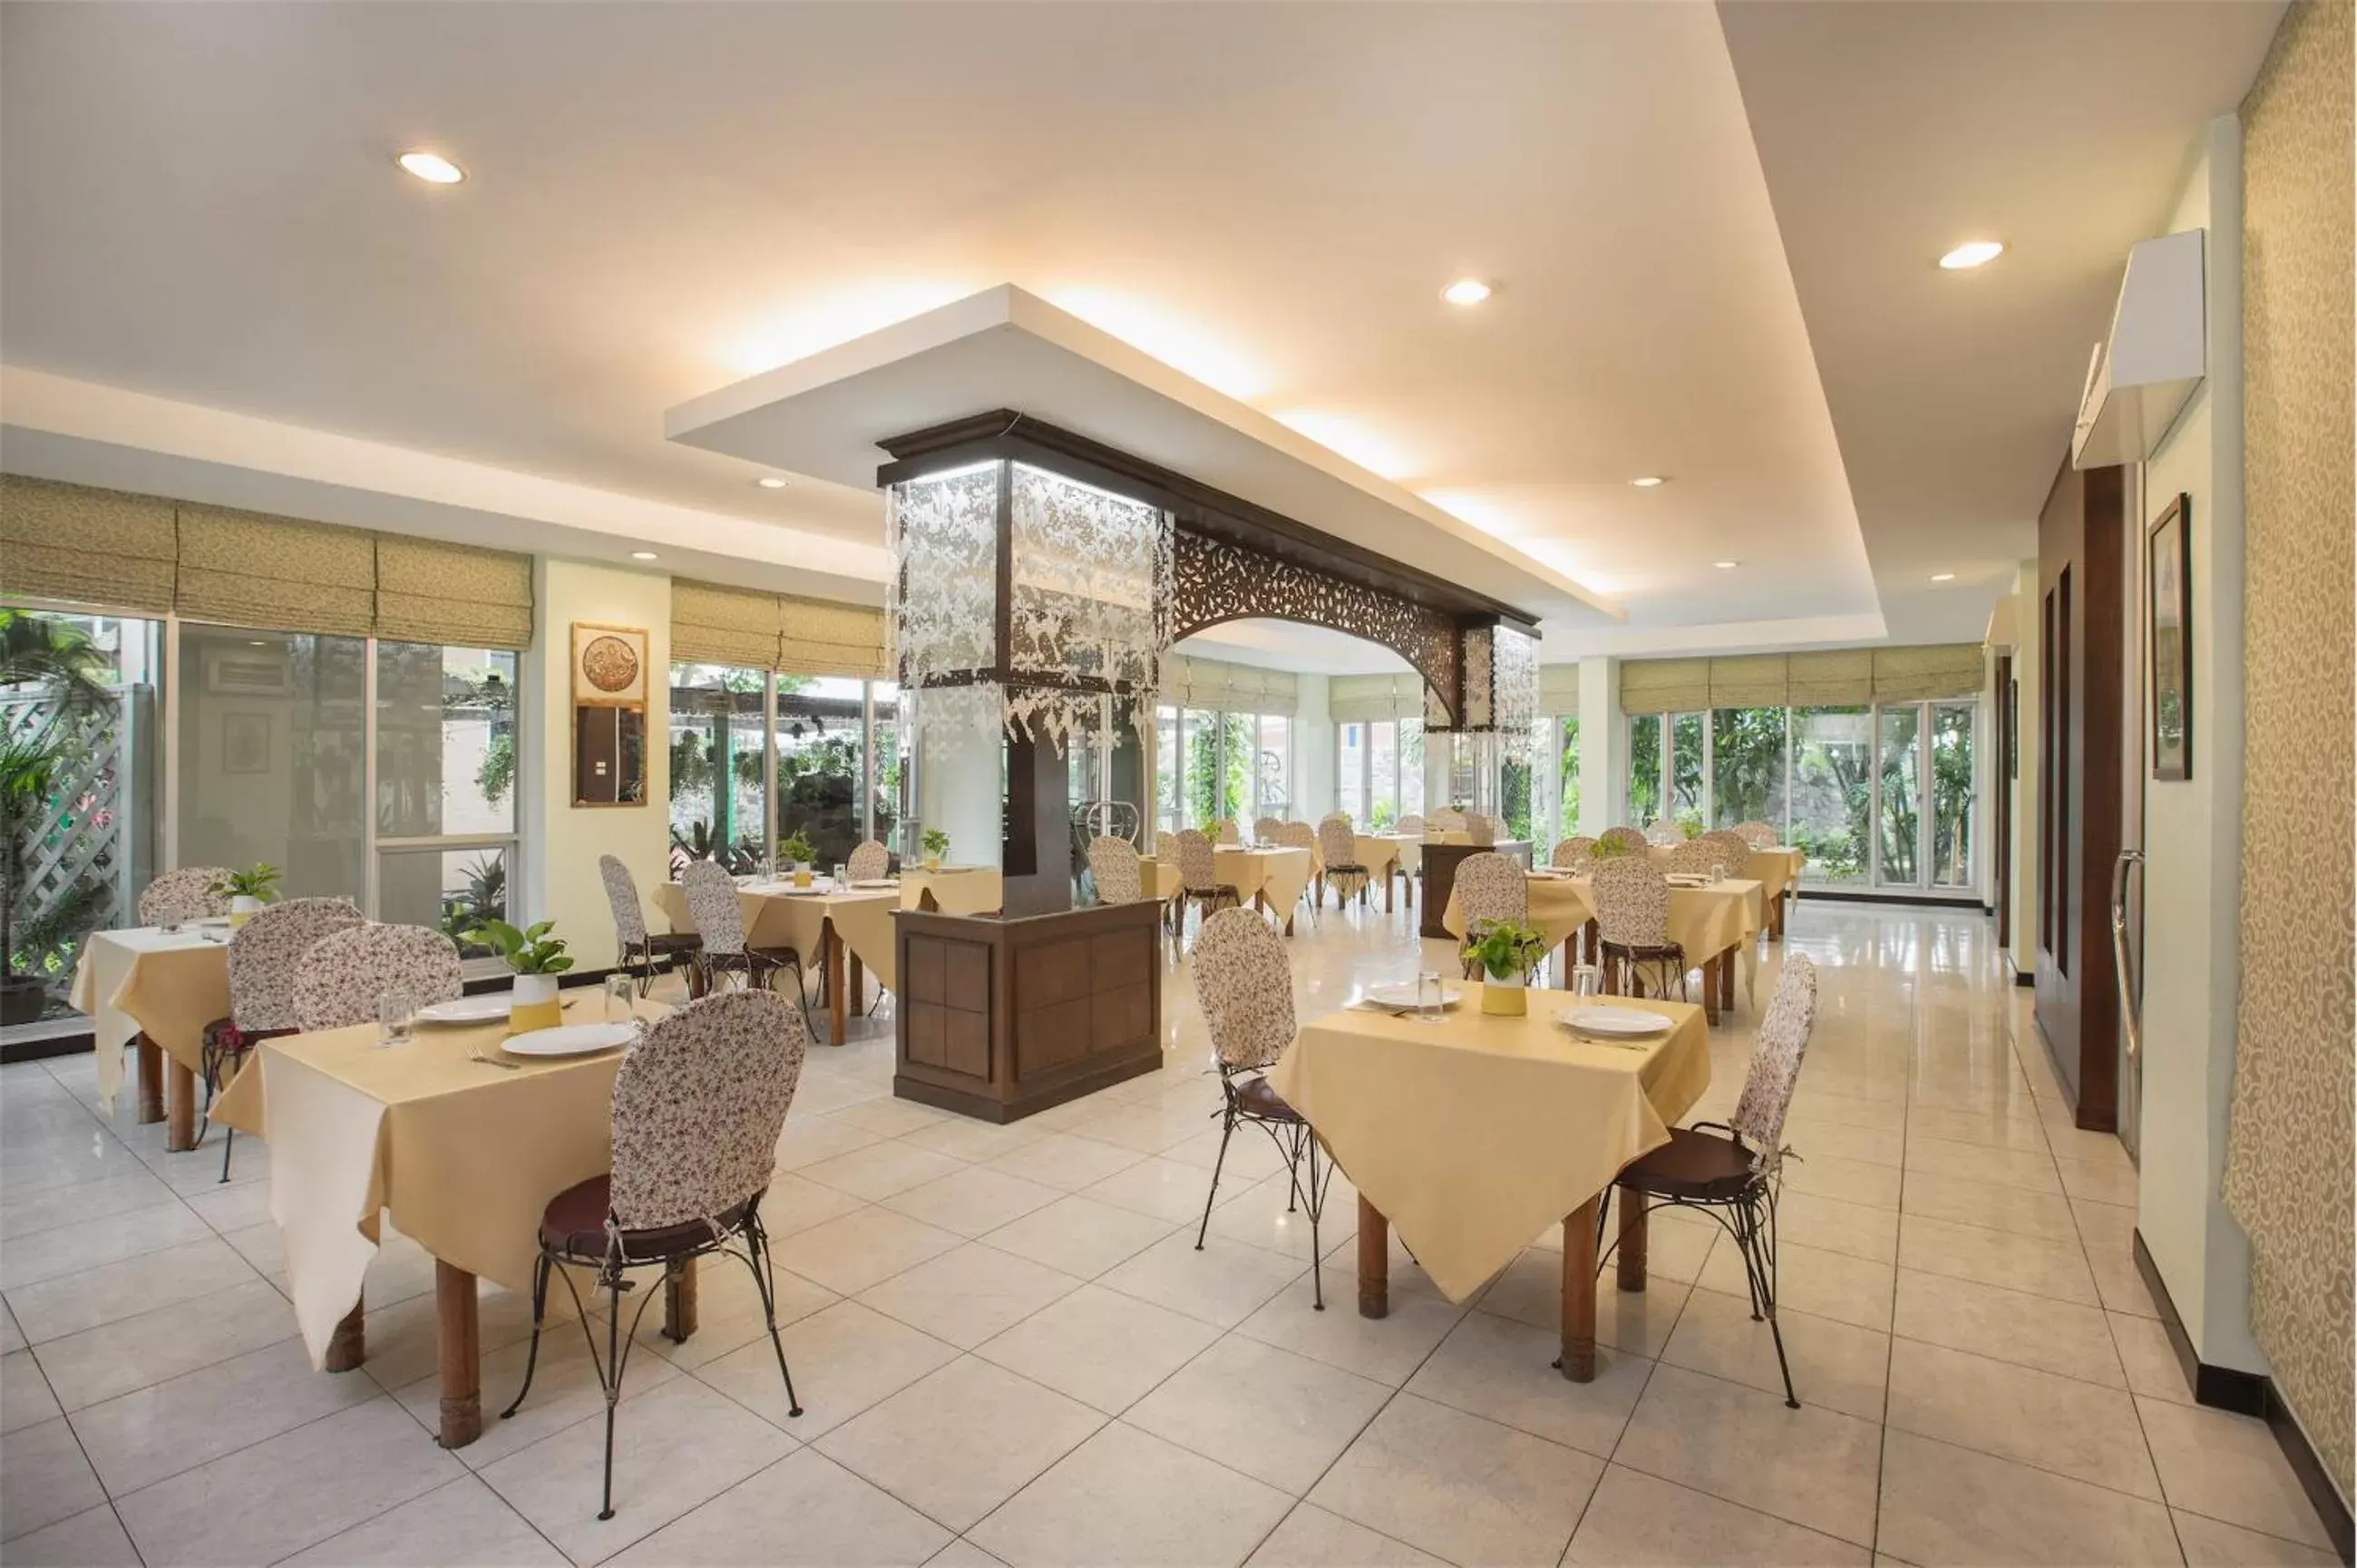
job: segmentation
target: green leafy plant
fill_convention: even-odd
[[[265,863],[258,863],[242,871],[233,871],[215,882],[210,890],[214,897],[251,897],[265,902],[274,899],[282,874],[278,869]]]
[[[479,857],[464,872],[468,886],[455,897],[445,896],[441,930],[460,947],[462,958],[482,956],[490,950],[470,937],[485,921],[503,916],[506,907],[506,866],[503,857],[492,853]]]
[[[951,840],[947,832],[935,827],[923,831],[921,842],[925,855],[930,858],[945,858],[950,851]]]
[[[22,611],[0,610],[0,688],[33,688],[11,695],[38,695],[43,703],[34,718],[0,726],[0,833],[5,833],[5,864],[0,864],[0,959],[5,959],[5,1015],[11,1024],[39,1015],[43,993],[60,963],[60,949],[77,940],[102,914],[107,895],[103,885],[85,877],[46,891],[32,870],[80,826],[87,805],[67,797],[78,731],[91,714],[111,707],[108,656],[84,632],[57,620]]]
[[[1682,814],[1678,824],[1684,838],[1688,841],[1694,841],[1701,837],[1705,828],[1698,816],[1693,817]]]
[[[1589,860],[1594,861],[1620,857],[1629,853],[1624,843],[1618,839],[1599,838],[1589,850]]]
[[[1491,920],[1479,923],[1470,934],[1467,951],[1492,980],[1504,981],[1526,975],[1543,961],[1548,947],[1543,933],[1525,924],[1509,920]]]
[[[809,838],[801,830],[778,843],[778,859],[794,865],[809,865],[815,860],[816,851]]]
[[[566,939],[552,935],[554,921],[542,921],[521,930],[504,920],[491,919],[465,933],[465,940],[485,946],[497,953],[513,972],[523,975],[557,974],[572,968],[575,961],[566,953]]]

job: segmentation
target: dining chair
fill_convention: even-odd
[[[1550,865],[1554,869],[1584,871],[1591,861],[1598,841],[1592,837],[1573,836],[1560,841],[1555,845],[1550,856]]]
[[[1668,998],[1674,975],[1678,999],[1685,1000],[1686,959],[1682,948],[1668,936],[1670,889],[1663,874],[1641,854],[1623,854],[1595,863],[1590,882],[1609,990],[1617,990],[1618,974],[1625,970],[1632,995],[1645,996],[1645,977],[1649,972],[1654,982],[1652,995]]]
[[[849,877],[855,882],[883,880],[890,875],[890,851],[883,843],[871,839],[863,842],[854,848],[847,860],[846,866]]]
[[[615,1423],[630,1345],[657,1289],[642,1293],[626,1334],[620,1309],[631,1270],[661,1266],[670,1275],[692,1268],[705,1253],[723,1252],[744,1262],[752,1274],[787,1395],[790,1418],[802,1415],[780,1337],[770,1245],[758,1208],[772,1178],[777,1145],[811,1043],[802,1012],[770,991],[746,990],[702,997],[653,1025],[623,1056],[612,1088],[610,1171],[574,1185],[547,1202],[539,1228],[533,1287],[533,1324],[522,1385],[500,1419],[513,1417],[532,1388],[551,1277],[562,1278],[572,1294],[606,1404],[601,1520],[611,1520]],[[590,1292],[607,1291],[604,1355],[599,1354],[597,1320],[573,1276],[574,1267],[596,1271]]]
[[[379,1021],[384,993],[396,988],[405,991],[413,1008],[455,999],[464,992],[459,951],[450,939],[436,930],[414,925],[378,924],[350,928],[321,940],[302,955],[296,972],[294,1004],[299,1027],[305,1031],[341,1028]]]
[[[1286,822],[1280,823],[1276,842],[1278,847],[1307,850],[1311,853],[1313,866],[1323,861],[1318,831],[1306,822]],[[1320,873],[1306,879],[1299,901],[1307,902],[1314,916],[1321,909],[1324,885],[1321,867]]]
[[[716,862],[697,860],[687,867],[682,882],[683,897],[703,941],[691,972],[691,993],[698,996],[717,992],[722,975],[741,974],[747,988],[773,989],[777,974],[784,969],[793,972],[797,1004],[803,1003],[806,993],[805,975],[799,951],[791,946],[748,948],[738,892],[729,874]]]
[[[1736,824],[1731,831],[1740,835],[1749,848],[1758,849],[1774,848],[1779,844],[1780,835],[1777,829],[1764,822],[1754,820]]]
[[[139,896],[137,907],[139,924],[145,927],[176,926],[229,914],[231,899],[227,894],[216,894],[211,890],[231,874],[228,867],[189,866],[168,871],[152,880]]]
[[[1444,808],[1431,812],[1428,820],[1433,832],[1461,832],[1467,829],[1468,820],[1465,814],[1451,808]]]
[[[1724,849],[1703,839],[1681,842],[1671,847],[1664,860],[1658,864],[1663,871],[1685,875],[1697,875],[1716,879],[1720,875],[1724,858]]]
[[[1237,823],[1233,818],[1222,818],[1215,823],[1216,842],[1220,846],[1235,846],[1241,843],[1241,833]]]
[[[1649,843],[1643,830],[1631,826],[1615,826],[1605,831],[1598,840],[1599,845],[1610,846],[1611,853],[1618,854],[1642,854]]]
[[[1276,831],[1283,826],[1283,820],[1273,816],[1264,816],[1256,819],[1254,831],[1254,842],[1264,847],[1276,843]]]
[[[1202,1251],[1230,1140],[1239,1124],[1254,1125],[1268,1135],[1287,1165],[1289,1212],[1306,1211],[1310,1220],[1314,1310],[1322,1311],[1322,1249],[1318,1230],[1326,1192],[1334,1169],[1329,1159],[1321,1177],[1318,1140],[1310,1124],[1268,1085],[1265,1075],[1295,1036],[1297,1027],[1288,959],[1283,939],[1254,911],[1237,908],[1212,915],[1202,926],[1192,958],[1193,982],[1214,1051],[1222,1093],[1222,1134],[1196,1246]]]
[[[1686,842],[1683,825],[1673,818],[1663,817],[1647,825],[1643,831],[1645,839],[1649,845],[1668,847]]]
[[[1454,886],[1456,903],[1464,922],[1464,938],[1459,947],[1465,979],[1475,979],[1480,967],[1469,952],[1480,926],[1496,921],[1528,922],[1528,882],[1523,867],[1511,858],[1490,851],[1467,856],[1457,867]]]
[[[1720,877],[1741,876],[1748,868],[1750,846],[1740,834],[1730,830],[1722,829],[1706,832],[1696,842],[1712,846],[1717,853]]]
[[[1095,886],[1097,900],[1102,906],[1139,902],[1144,897],[1140,862],[1134,846],[1125,839],[1101,835],[1091,842],[1087,859]]]
[[[1359,860],[1353,831],[1347,819],[1338,813],[1324,817],[1317,830],[1317,844],[1326,880],[1337,896],[1338,908],[1344,908],[1354,896],[1362,901],[1372,879]]]
[[[207,1112],[214,1095],[233,1078],[255,1043],[296,1032],[302,1026],[296,1006],[296,985],[304,955],[321,940],[364,924],[364,918],[350,901],[341,898],[301,897],[266,906],[233,934],[228,945],[227,973],[231,1015],[206,1024],[200,1035],[200,1069],[205,1081]],[[225,1128],[221,1183],[229,1179],[235,1129]]]
[[[1624,1166],[1615,1182],[1623,1204],[1642,1204],[1644,1213],[1663,1207],[1698,1208],[1727,1230],[1743,1259],[1754,1321],[1768,1321],[1790,1408],[1799,1408],[1776,1315],[1776,1212],[1781,1183],[1783,1125],[1813,1026],[1817,993],[1816,967],[1804,954],[1788,953],[1777,987],[1758,1031],[1740,1098],[1728,1123],[1704,1122],[1670,1130],[1670,1141]],[[1598,1268],[1611,1257],[1608,1247]]]
[[[1183,929],[1184,908],[1194,906],[1207,915],[1242,903],[1237,886],[1218,882],[1214,847],[1201,832],[1191,828],[1179,830],[1174,836],[1181,875],[1182,889],[1179,925]]]
[[[1422,814],[1411,813],[1400,818],[1395,825],[1394,832],[1403,836],[1419,836],[1426,831],[1426,820]]]
[[[599,856],[599,870],[617,932],[618,965],[636,975],[640,995],[646,995],[655,977],[658,960],[667,970],[683,960],[692,964],[704,941],[699,933],[650,933],[635,881],[626,865],[612,854]]]

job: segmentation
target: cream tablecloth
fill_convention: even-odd
[[[1732,949],[1739,954],[1747,1002],[1755,1004],[1760,935],[1765,925],[1766,901],[1760,882],[1731,878],[1696,887],[1673,886],[1670,891],[1668,937],[1682,947],[1689,962],[1695,965]],[[1575,882],[1593,903],[1588,878],[1575,878]]]
[[[123,1081],[123,1052],[133,1036],[144,1031],[175,1059],[193,1072],[201,1070],[201,1033],[206,1025],[230,1015],[227,961],[229,933],[225,926],[202,926],[167,933],[155,927],[93,933],[82,949],[70,994],[70,1005],[91,1017],[96,1047],[98,1085],[103,1105],[111,1113]]]
[[[1279,919],[1287,919],[1314,871],[1311,852],[1304,848],[1250,849],[1218,845],[1214,851],[1216,881],[1236,888],[1240,900],[1249,905],[1258,894]],[[1166,859],[1141,857],[1142,882],[1151,896],[1167,899],[1178,897],[1183,886],[1175,856]]]
[[[1745,871],[1746,877],[1762,884],[1764,899],[1771,901],[1781,896],[1785,889],[1797,880],[1805,863],[1805,851],[1790,845],[1749,850]],[[1648,848],[1648,857],[1658,865],[1665,864],[1678,846],[1652,845]]]
[[[1712,1067],[1701,1009],[1674,1002],[1635,1004],[1675,1020],[1673,1028],[1641,1050],[1579,1042],[1555,1023],[1556,1014],[1578,1003],[1566,992],[1532,991],[1525,1018],[1491,1018],[1478,1012],[1479,986],[1467,986],[1463,1003],[1437,1025],[1363,1009],[1340,1011],[1307,1022],[1269,1076],[1277,1092],[1308,1119],[1345,1175],[1388,1219],[1430,1278],[1452,1301],[1461,1302],[1512,1262],[1543,1228],[1562,1219],[1608,1186],[1627,1162],[1668,1141],[1667,1128],[1686,1113],[1707,1088]]]
[[[270,1039],[214,1105],[211,1119],[265,1139],[271,1150],[271,1212],[284,1237],[286,1272],[300,1329],[315,1366],[321,1368],[337,1325],[360,1297],[382,1215],[443,1262],[519,1291],[530,1289],[539,1221],[550,1197],[609,1168],[612,1088],[622,1053],[532,1061],[511,1071],[469,1059],[479,1050],[490,1055],[509,1032],[503,1023],[467,1028],[421,1028],[410,1047],[381,1048],[375,1025]],[[596,1021],[595,1001],[575,1006],[568,1021]],[[654,1020],[670,1011],[661,1003],[641,1001],[640,1015]]]
[[[1529,923],[1541,931],[1550,950],[1562,945],[1594,918],[1589,888],[1584,882],[1566,877],[1524,874],[1528,894]],[[1460,940],[1466,935],[1466,923],[1455,886],[1443,913],[1443,926]]]
[[[834,893],[818,889],[798,893],[785,884],[749,884],[737,888],[748,948],[791,947],[809,969],[823,961],[824,930],[829,923],[846,946],[887,990],[896,987],[897,952],[893,911],[903,907],[904,887]],[[668,882],[656,889],[655,901],[675,932],[694,932],[696,929],[687,908],[683,887]]]
[[[920,909],[924,895],[929,891],[939,912],[959,915],[974,915],[1001,909],[1003,903],[1003,875],[999,868],[987,866],[947,867],[933,873],[919,868],[904,869],[901,878],[901,908]]]

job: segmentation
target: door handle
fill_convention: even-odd
[[[2131,990],[2126,937],[2128,877],[2132,869],[2142,865],[2147,857],[2141,849],[2128,848],[2119,852],[2114,869],[2111,905],[2111,920],[2115,973],[2128,1058],[2134,1062],[2140,1055],[2140,1020],[2137,1001]]]

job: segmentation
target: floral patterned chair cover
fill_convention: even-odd
[[[1318,858],[1322,863],[1324,879],[1336,894],[1339,907],[1355,897],[1362,899],[1371,882],[1370,875],[1359,861],[1353,830],[1348,818],[1338,812],[1322,818],[1316,833]]]
[[[1670,940],[1667,929],[1671,892],[1663,873],[1641,854],[1616,855],[1596,863],[1590,877],[1602,951],[1608,970],[1625,969],[1637,995],[1644,995],[1646,979],[1653,981],[1652,994],[1667,998],[1674,982],[1679,999],[1684,999],[1686,963],[1682,947]]]
[[[1501,920],[1528,923],[1528,881],[1520,864],[1492,851],[1467,856],[1457,867],[1454,885],[1456,904],[1464,921],[1465,932],[1460,952],[1465,978],[1476,978],[1479,966],[1469,954],[1470,946],[1485,924]]]
[[[890,869],[890,851],[882,842],[870,839],[860,843],[851,852],[846,864],[849,877],[855,882],[881,880],[888,876]]]
[[[188,866],[167,872],[151,881],[138,897],[138,917],[141,926],[176,926],[229,914],[231,897],[212,892],[213,887],[232,874],[226,867]]]
[[[654,979],[656,960],[694,954],[703,943],[696,933],[649,933],[635,881],[623,861],[609,854],[599,857],[600,875],[616,929],[618,963],[637,974],[640,993],[645,994]]]
[[[1778,830],[1767,822],[1754,820],[1736,824],[1731,831],[1740,835],[1750,849],[1765,849],[1776,847],[1781,840]]]
[[[207,1024],[200,1036],[200,1068],[206,1085],[208,1109],[213,1094],[233,1079],[252,1047],[260,1040],[294,1032],[301,1026],[294,995],[302,961],[310,949],[328,937],[364,924],[364,918],[348,899],[305,897],[267,906],[253,916],[230,941],[227,965],[231,1016]],[[234,1129],[226,1129],[221,1181],[228,1181],[234,1142]]]
[[[1598,840],[1599,844],[1610,846],[1612,854],[1642,855],[1649,843],[1644,830],[1626,825],[1608,828]]]
[[[1741,835],[1730,830],[1722,829],[1705,833],[1696,843],[1710,846],[1715,850],[1720,869],[1717,874],[1720,877],[1738,877],[1744,875],[1749,867],[1750,845]]]
[[[1101,836],[1092,840],[1087,855],[1100,904],[1120,904],[1138,902],[1144,897],[1140,863],[1135,848],[1126,839]]]
[[[1577,872],[1586,870],[1592,859],[1598,841],[1592,837],[1573,836],[1555,843],[1549,861],[1553,868]]]
[[[307,1031],[345,1027],[377,1021],[384,993],[398,987],[406,992],[413,1008],[454,999],[464,992],[460,958],[456,945],[439,931],[411,925],[365,925],[337,932],[320,940],[303,955],[296,972],[294,1004],[300,1028]]]

